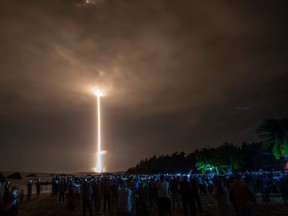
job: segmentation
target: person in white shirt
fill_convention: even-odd
[[[119,216],[130,216],[132,213],[132,192],[127,186],[126,182],[124,182],[118,191],[118,198],[117,211]]]
[[[158,183],[158,189],[159,207],[159,212],[160,216],[164,216],[168,215],[171,216],[171,210],[170,193],[170,189],[169,184],[168,182],[164,180],[164,176],[162,173],[160,176],[160,180]]]

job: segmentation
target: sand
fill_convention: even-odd
[[[49,194],[45,194],[40,196],[40,198],[33,197],[31,201],[24,201],[23,203],[19,203],[19,216],[62,216],[69,215],[78,216],[82,215],[81,204],[79,201],[76,208],[72,214],[68,214],[65,202],[60,204],[59,205],[57,197],[53,197]],[[259,196],[257,206],[253,206],[253,215],[258,216],[288,216],[288,207],[285,206],[282,200],[278,197],[272,197],[270,203],[263,203]],[[215,200],[211,197],[201,197],[204,212],[198,215],[208,216],[212,216],[216,215],[216,205]],[[149,207],[149,215],[154,216],[158,216],[158,211],[157,207]],[[111,213],[100,212],[98,215],[117,215],[114,208]],[[173,216],[184,216],[183,211],[179,211],[175,210],[177,211],[173,211]],[[234,216],[236,214],[232,209],[232,215]],[[87,210],[87,215],[89,215]]]

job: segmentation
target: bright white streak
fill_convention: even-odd
[[[97,157],[96,172],[98,172],[99,173],[103,171],[102,166],[101,149],[101,126],[100,122],[101,124],[100,117],[100,95],[97,94],[97,119],[98,123],[97,125],[98,133],[97,131],[98,139],[97,153]]]

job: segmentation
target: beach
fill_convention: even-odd
[[[19,204],[19,216],[56,216],[71,215],[78,216],[82,215],[81,202],[79,201],[73,213],[68,215],[67,207],[65,202],[60,204],[58,201],[58,197],[54,197],[48,194],[41,194],[40,198],[33,197],[31,201],[26,200]],[[265,216],[263,215],[272,216],[288,216],[288,207],[284,205],[284,202],[278,197],[272,197],[270,203],[263,203],[259,197],[258,201],[258,205],[252,207],[254,216]],[[217,215],[216,202],[212,197],[208,196],[206,197],[201,197],[201,201],[203,206],[203,213],[198,215],[209,216],[213,216]],[[157,206],[152,207],[148,206],[149,215],[154,216],[158,216],[158,210]],[[110,213],[100,211],[100,213],[93,215],[118,215],[114,207]],[[184,211],[172,211],[172,215],[177,216],[184,216]],[[234,211],[231,206],[233,216],[236,215]],[[88,210],[86,214],[88,216]],[[135,212],[132,214],[135,215]]]

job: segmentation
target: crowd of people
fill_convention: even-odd
[[[116,212],[120,216],[146,216],[150,214],[152,210],[158,209],[159,216],[170,216],[175,213],[182,212],[187,216],[200,214],[206,211],[201,202],[204,196],[211,196],[216,200],[217,206],[217,214],[220,216],[228,216],[232,214],[232,210],[235,211],[237,216],[246,216],[252,215],[252,211],[253,205],[257,205],[257,201],[270,202],[270,195],[276,193],[280,194],[286,206],[288,205],[288,173],[280,171],[267,172],[263,171],[239,173],[217,176],[210,174],[206,175],[198,174],[185,175],[179,174],[170,175],[166,174],[152,175],[102,175],[83,177],[74,177],[76,176],[63,177],[53,176],[51,183],[52,185],[51,195],[57,198],[57,202],[64,204],[67,208],[69,213],[72,213],[77,206],[81,205],[83,216],[87,214],[90,216],[100,213],[108,213]],[[7,182],[0,187],[0,215],[17,215],[17,197],[23,200],[24,196],[23,190],[19,193],[15,188],[11,188],[9,183]],[[27,185],[27,200],[31,199],[32,183],[30,180]],[[36,197],[40,197],[40,184],[36,181]]]
[[[68,210],[72,211],[78,201],[82,200],[82,207],[83,215],[88,211],[90,216],[99,212],[111,212],[112,208],[120,215],[149,215],[152,208],[157,208],[160,216],[170,216],[175,212],[179,211],[184,212],[185,216],[192,215],[201,214],[203,210],[200,197],[207,196],[211,196],[215,198],[217,202],[218,216],[231,215],[232,209],[239,215],[252,215],[251,211],[253,205],[257,205],[257,193],[264,202],[269,202],[271,193],[281,194],[283,201],[287,206],[288,194],[288,176],[287,172],[276,171],[271,172],[259,171],[257,172],[249,172],[218,176],[212,174],[206,175],[199,174],[185,175],[126,175],[110,175],[84,178],[72,177],[65,178],[53,177],[52,184],[52,194],[59,197],[59,202],[64,202],[64,197],[66,197]]]

